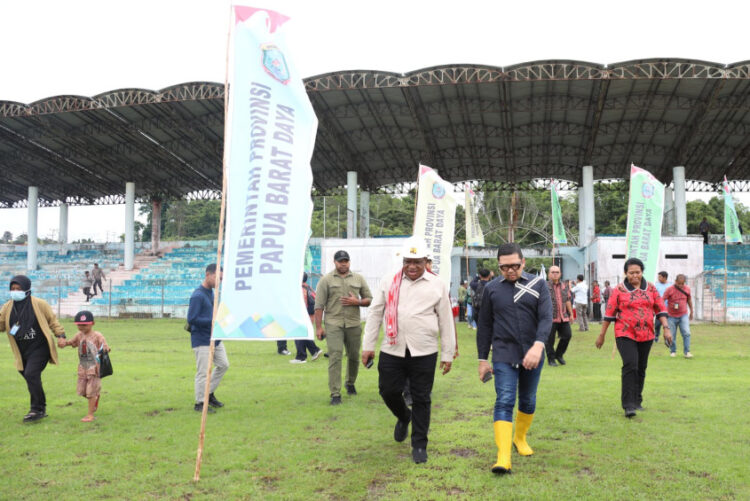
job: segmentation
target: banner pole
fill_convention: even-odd
[[[727,277],[728,273],[727,254],[727,238],[725,233],[724,252],[724,289],[723,293],[724,305],[724,319],[723,323],[726,324],[727,322],[727,286],[728,282]]]
[[[201,470],[205,436],[206,420],[208,411],[212,364],[215,350],[213,336],[213,329],[218,309],[218,299],[222,278],[222,268],[221,264],[226,203],[227,179],[227,164],[228,148],[226,148],[228,123],[228,104],[229,88],[228,84],[229,56],[232,28],[233,13],[231,5],[227,40],[224,97],[224,147],[222,167],[222,190],[216,261],[217,270],[213,301],[213,308],[208,360],[206,371],[206,379],[199,437],[193,481],[196,482],[200,480],[200,470]]]

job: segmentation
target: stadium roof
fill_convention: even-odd
[[[674,166],[685,166],[690,190],[712,191],[726,173],[737,191],[750,191],[750,61],[727,65],[693,60],[672,59],[631,61],[607,66],[579,61],[538,61],[506,67],[451,65],[423,69],[405,74],[373,71],[342,71],[304,79],[307,91],[320,122],[313,159],[314,186],[322,193],[337,190],[346,183],[346,170],[356,170],[361,188],[373,191],[414,182],[419,162],[437,169],[441,176],[453,182],[476,180],[495,189],[530,186],[529,180],[555,178],[579,183],[583,165],[593,165],[596,179],[626,178],[631,162],[648,170],[669,184]],[[38,186],[41,203],[109,203],[122,201],[125,182],[135,181],[137,197],[172,196],[213,197],[220,188],[223,139],[223,85],[209,82],[182,83],[162,90],[122,89],[93,96],[55,96],[26,105],[0,100],[0,165],[4,174],[0,189],[0,206],[24,205],[29,184]]]

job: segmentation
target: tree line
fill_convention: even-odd
[[[550,247],[552,239],[551,204],[549,190],[517,192],[502,191],[479,193],[476,200],[479,221],[485,236],[485,243],[489,248],[508,241],[510,226],[514,229],[512,239],[525,247]],[[166,200],[162,202],[161,240],[209,240],[217,238],[221,203],[217,200]],[[375,194],[370,195],[370,236],[411,235],[416,202],[415,190],[403,195]],[[598,183],[594,185],[595,211],[595,232],[600,235],[625,235],[627,221],[628,185],[627,180],[608,184]],[[312,197],[314,206],[311,227],[313,237],[346,237],[346,195]],[[724,204],[722,196],[716,195],[707,202],[696,200],[686,203],[688,234],[699,234],[698,225],[705,216],[713,233],[723,233]],[[578,244],[578,198],[576,193],[561,193],[560,199],[563,221],[570,246]],[[139,209],[141,214],[146,216],[146,224],[136,221],[135,226],[136,241],[150,241],[152,228],[151,218],[152,206],[144,203]],[[463,207],[458,205],[456,215],[455,246],[463,246],[465,241],[465,215]],[[25,244],[28,236],[24,233],[15,236],[6,230],[0,239],[1,244]],[[750,211],[740,203],[736,203],[736,209],[743,228],[750,228]],[[55,243],[53,239],[43,238],[39,243]]]

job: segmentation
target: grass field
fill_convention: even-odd
[[[671,358],[662,344],[652,351],[644,395],[645,410],[632,420],[625,419],[619,405],[619,355],[612,359],[613,329],[600,352],[593,345],[598,326],[585,334],[574,332],[565,367],[544,368],[539,390],[536,416],[528,438],[536,453],[529,458],[513,454],[513,476],[495,477],[489,471],[496,454],[492,433],[493,386],[477,382],[473,331],[460,327],[460,355],[448,376],[436,375],[428,464],[412,464],[408,442],[397,444],[391,438],[395,421],[377,394],[377,369],[361,370],[357,385],[359,396],[345,396],[343,406],[328,406],[326,358],[295,367],[276,353],[274,343],[231,342],[226,345],[231,366],[216,395],[227,404],[208,419],[201,481],[192,482],[201,415],[193,410],[194,359],[182,320],[127,321],[101,321],[96,325],[111,345],[115,375],[104,380],[101,402],[95,423],[81,423],[86,400],[75,395],[77,355],[74,348],[61,349],[61,366],[49,366],[44,374],[49,417],[38,423],[23,424],[20,419],[29,410],[25,381],[14,370],[7,341],[0,350],[0,421],[0,499],[10,499],[302,499],[750,499],[750,392],[750,328],[694,325],[691,348],[695,359]],[[74,325],[68,322],[65,331],[75,333]]]

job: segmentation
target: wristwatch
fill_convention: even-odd
[[[60,335],[55,335],[55,337],[59,338],[66,339],[66,335],[64,333]]]

